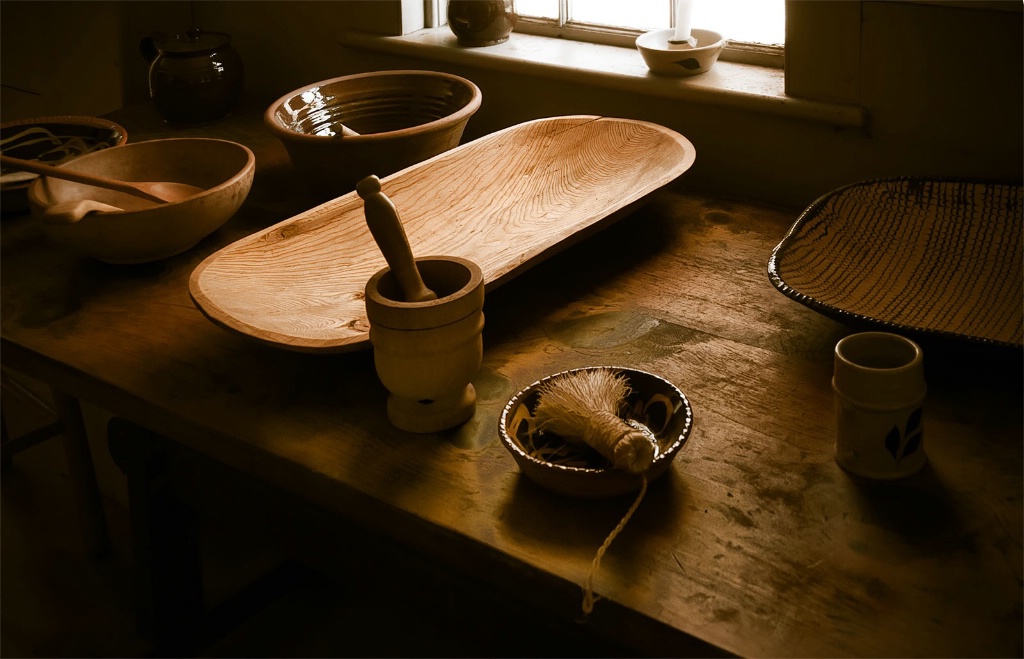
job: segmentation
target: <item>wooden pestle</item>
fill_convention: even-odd
[[[364,212],[367,224],[376,243],[396,278],[407,302],[417,302],[437,299],[437,295],[424,284],[415,262],[411,248],[396,208],[393,203],[381,190],[379,178],[375,175],[370,175],[359,182],[356,189],[358,194],[364,201]]]

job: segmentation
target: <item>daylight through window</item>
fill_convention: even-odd
[[[585,30],[589,26],[639,32],[672,27],[672,0],[516,0],[516,11],[522,17],[548,20],[561,27],[570,26]],[[694,28],[708,29],[718,32],[731,41],[782,46],[785,40],[785,0],[695,0],[691,23]]]

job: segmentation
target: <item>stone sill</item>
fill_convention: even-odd
[[[534,75],[576,84],[586,84],[624,93],[648,95],[716,106],[742,111],[762,113],[845,128],[863,128],[867,121],[867,112],[860,106],[800,99],[786,95],[784,73],[782,69],[719,60],[709,72],[697,76],[677,78],[651,74],[636,49],[517,33],[513,33],[506,43],[474,49],[460,46],[448,26],[425,29],[401,36],[383,36],[371,33],[350,31],[342,34],[339,41],[345,46],[418,59]]]

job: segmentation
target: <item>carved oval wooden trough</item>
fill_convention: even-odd
[[[488,135],[381,179],[383,189],[399,210],[410,242],[418,255],[449,255],[469,259],[481,266],[488,292],[553,254],[633,210],[648,195],[682,175],[694,163],[695,149],[685,137],[660,125],[640,121],[592,116],[563,116],[526,122]],[[216,324],[272,345],[299,351],[347,351],[369,347],[363,291],[367,280],[386,264],[365,223],[362,199],[354,191],[226,246],[202,262],[190,277],[190,293],[195,304]]]

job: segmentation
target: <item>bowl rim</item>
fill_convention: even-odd
[[[12,127],[39,124],[56,124],[83,125],[98,128],[106,128],[120,133],[119,146],[127,142],[127,131],[123,126],[111,120],[99,117],[84,115],[54,115],[11,120],[0,123],[0,130]]]
[[[663,377],[648,371],[631,367],[611,365],[593,365],[564,370],[544,377],[522,388],[512,396],[503,408],[499,420],[498,428],[501,441],[513,455],[537,467],[577,474],[587,474],[597,476],[621,473],[617,470],[608,468],[582,467],[556,464],[535,458],[524,451],[508,433],[506,427],[509,413],[525,395],[543,383],[566,374],[592,370],[609,370],[627,373],[635,373],[655,379],[663,383],[678,395],[683,407],[680,413],[686,414],[686,421],[678,436],[674,438],[671,444],[654,459],[648,471],[653,470],[660,465],[671,461],[687,441],[693,427],[693,410],[688,398],[675,384]]]
[[[174,142],[178,143],[185,142],[223,143],[242,150],[246,155],[246,163],[227,180],[198,194],[178,201],[155,205],[151,208],[105,212],[102,216],[120,216],[131,213],[146,212],[155,209],[174,207],[200,199],[233,185],[255,168],[255,156],[251,149],[241,143],[217,138],[183,137],[172,137],[124,144],[82,155],[58,166],[62,167],[68,164],[97,156],[101,157],[114,149],[127,149],[144,147],[157,143]],[[28,198],[31,205],[42,207],[46,205],[40,197],[39,192],[42,176],[32,181],[27,191]]]
[[[438,129],[466,120],[478,110],[482,102],[482,92],[476,84],[467,78],[446,72],[426,70],[404,69],[366,72],[336,77],[309,84],[291,91],[275,100],[264,113],[264,124],[272,134],[283,140],[297,141],[312,144],[325,144],[340,141],[337,137],[310,134],[293,131],[281,125],[277,120],[276,111],[285,101],[315,88],[339,82],[374,77],[387,77],[409,75],[449,79],[465,85],[471,90],[471,97],[469,102],[457,111],[435,120],[414,126],[393,131],[346,136],[340,139],[347,142],[367,143],[379,140],[400,138],[415,133],[420,133],[429,128]]]
[[[111,120],[100,117],[85,115],[53,115],[11,120],[0,123],[0,130],[21,126],[27,126],[47,124],[61,124],[81,126],[88,126],[96,128],[104,128],[112,131],[117,138],[116,144],[112,144],[110,148],[126,145],[128,138],[127,130],[119,124]],[[28,188],[40,177],[36,176],[26,180],[3,184],[2,189],[5,193]]]
[[[662,53],[672,53],[676,54],[684,52],[695,54],[704,54],[716,48],[722,47],[725,41],[724,35],[715,31],[697,28],[691,28],[691,35],[697,35],[697,33],[703,33],[709,39],[714,38],[714,41],[708,45],[700,46],[683,51],[675,50],[676,51],[650,47],[646,42],[656,39],[651,35],[666,34],[674,34],[674,29],[672,28],[649,31],[638,36],[635,41],[635,45],[641,52]]]

